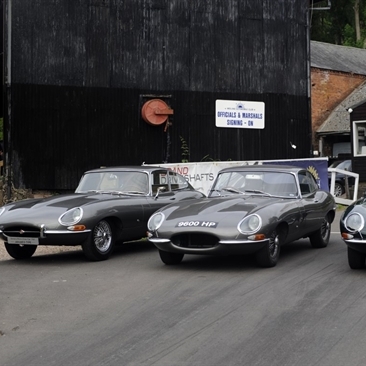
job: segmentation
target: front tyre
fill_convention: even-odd
[[[329,221],[328,217],[325,217],[322,223],[320,228],[315,232],[309,236],[310,241],[313,248],[323,248],[327,247],[329,241],[331,230],[331,224]]]
[[[271,235],[267,244],[255,254],[256,261],[259,266],[264,268],[268,268],[276,266],[279,258],[281,242],[280,241],[280,237],[277,231],[278,230],[274,230]]]
[[[27,259],[31,257],[35,252],[38,246],[34,245],[25,245],[9,244],[5,242],[6,243],[4,243],[6,250],[11,257],[18,260]]]
[[[159,250],[159,254],[161,259],[164,264],[169,265],[179,264],[182,260],[184,256],[184,254],[178,253],[172,253]]]
[[[93,229],[91,233],[90,238],[85,241],[82,245],[83,252],[88,259],[92,261],[100,261],[108,259],[113,250],[114,246],[115,239],[114,238],[112,224],[105,220],[101,220]]]
[[[361,269],[365,268],[365,262],[366,254],[357,251],[349,247],[347,247],[348,251],[348,262],[351,269]]]

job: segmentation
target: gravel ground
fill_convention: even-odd
[[[41,255],[52,254],[70,251],[80,251],[82,247],[78,246],[73,247],[71,246],[39,246],[33,256]],[[3,244],[3,241],[0,240],[0,261],[9,260],[13,260],[13,258],[9,256]]]

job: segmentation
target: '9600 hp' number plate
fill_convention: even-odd
[[[176,227],[203,227],[212,228],[216,228],[218,224],[217,222],[205,221],[181,221],[176,224]]]

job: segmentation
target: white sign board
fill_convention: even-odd
[[[216,127],[235,128],[258,129],[264,129],[265,107],[264,102],[243,101],[223,100],[216,100]]]

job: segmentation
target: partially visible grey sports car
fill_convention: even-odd
[[[84,253],[89,260],[105,260],[110,256],[117,241],[129,241],[146,237],[148,219],[158,209],[173,202],[185,200],[192,200],[205,197],[203,193],[197,191],[188,183],[184,177],[172,171],[160,167],[144,166],[135,167],[116,167],[95,169],[85,172],[80,181],[75,193],[54,196],[41,199],[27,199],[7,204],[0,209],[0,237],[4,240],[6,249],[10,256],[16,259],[23,259],[31,257],[35,252],[38,245],[81,245]]]
[[[177,264],[182,261],[184,254],[244,254],[255,253],[257,264],[263,267],[274,267],[278,261],[281,245],[309,236],[312,247],[321,248],[328,246],[332,221],[334,220],[336,207],[333,196],[327,191],[320,190],[312,174],[304,168],[279,165],[255,165],[250,166],[226,168],[220,171],[213,185],[208,197],[189,202],[179,202],[171,204],[159,210],[148,220],[149,239],[159,250],[161,260],[166,264]]]
[[[347,246],[348,261],[350,269],[364,269],[366,260],[366,194],[365,194],[347,207],[340,219],[340,230],[342,238]]]

